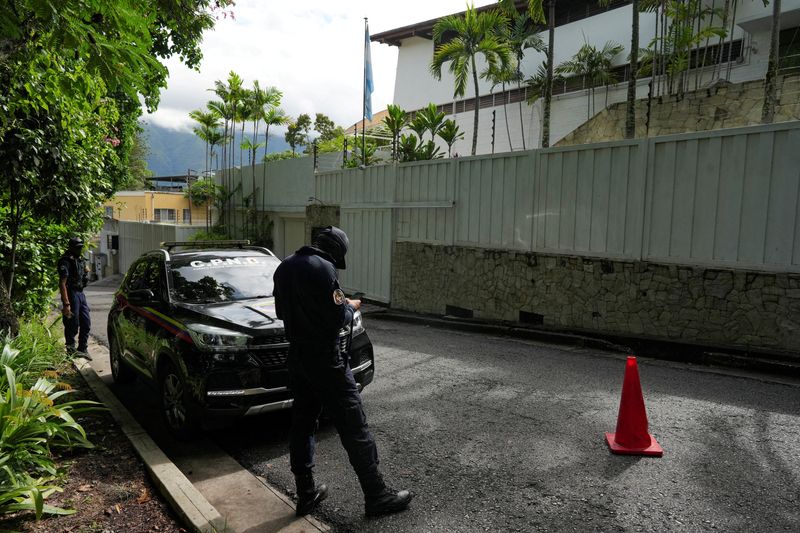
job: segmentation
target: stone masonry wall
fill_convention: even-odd
[[[645,127],[647,111],[647,99],[639,99],[636,103],[636,138],[656,136],[760,124],[764,93],[764,81],[754,81],[738,84],[725,84],[687,93],[680,98],[676,96],[665,96],[654,99],[651,106],[649,133]],[[626,105],[623,101],[605,109],[558,142],[555,146],[566,146],[623,139],[624,134]],[[775,122],[800,120],[800,75],[783,76],[779,83]]]
[[[321,228],[329,226],[339,226],[340,222],[340,208],[337,206],[326,206],[313,204],[306,207],[305,240],[306,245],[311,244],[312,240],[312,230],[315,228]]]
[[[652,338],[696,344],[787,353],[800,359],[800,274],[771,273],[577,257],[398,242],[393,251],[392,308],[443,315],[447,305],[472,310],[476,318],[520,321],[520,312],[524,312],[526,321],[539,322],[547,328]]]

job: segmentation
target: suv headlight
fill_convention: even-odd
[[[353,318],[352,325],[352,335],[356,336],[362,333],[364,333],[365,329],[363,324],[363,320],[362,315],[360,311],[356,311]]]
[[[250,339],[249,335],[219,327],[200,324],[188,324],[187,328],[193,340],[199,347],[216,351],[235,350],[245,347]]]

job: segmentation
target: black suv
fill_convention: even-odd
[[[280,262],[268,249],[248,246],[246,240],[207,243],[163,243],[164,249],[146,253],[132,264],[115,296],[108,318],[108,334],[112,372],[115,382],[129,382],[139,373],[157,386],[163,416],[172,433],[186,436],[203,421],[206,426],[225,418],[254,415],[289,408],[293,402],[286,367],[288,347],[282,322],[276,318],[273,294],[273,274]],[[373,347],[364,329],[360,313],[356,313],[353,322],[339,333],[342,354],[347,354],[356,381],[362,388],[372,381],[374,373]],[[179,246],[192,248],[173,251]]]

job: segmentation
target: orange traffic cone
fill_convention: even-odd
[[[663,454],[663,449],[648,432],[648,422],[641,387],[636,359],[634,356],[629,356],[627,360],[620,405],[617,424],[615,433],[605,433],[607,443],[612,453],[619,454],[656,456],[660,458]]]

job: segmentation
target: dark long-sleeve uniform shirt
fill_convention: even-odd
[[[314,247],[304,246],[281,263],[274,274],[274,292],[277,317],[283,321],[287,338],[290,343],[330,348],[338,344],[338,337],[340,329],[352,320],[355,309],[347,302],[339,284],[333,260],[327,253]]]

